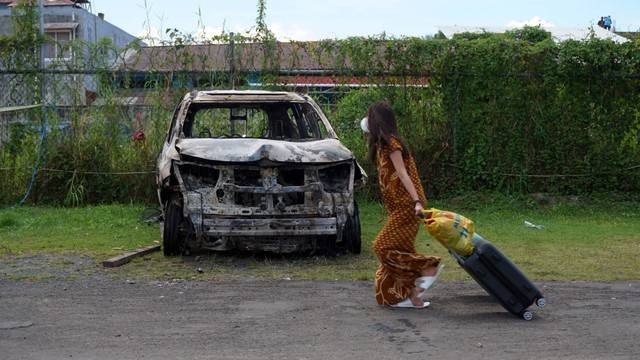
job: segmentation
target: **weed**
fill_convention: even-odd
[[[2,228],[6,228],[13,227],[17,226],[19,223],[15,216],[10,213],[3,213],[5,214],[0,214],[0,229]]]

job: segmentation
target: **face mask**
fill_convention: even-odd
[[[360,126],[363,132],[368,133],[369,133],[368,123],[368,119],[369,118],[365,117],[361,120],[360,125]]]

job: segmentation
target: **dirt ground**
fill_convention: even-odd
[[[439,283],[432,291],[430,308],[420,310],[392,310],[375,305],[371,282],[265,281],[218,282],[126,280],[94,275],[83,275],[71,280],[20,281],[0,280],[0,358],[6,359],[384,359],[434,358],[445,359],[637,359],[640,352],[640,282],[591,283],[585,282],[549,282],[539,283],[548,300],[547,307],[536,311],[534,320],[527,322],[508,314],[472,281]]]

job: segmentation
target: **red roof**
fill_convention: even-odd
[[[276,81],[277,85],[282,85],[300,87],[321,86],[326,87],[337,87],[341,86],[360,87],[374,86],[378,84],[383,83],[390,85],[396,84],[417,87],[428,86],[429,82],[429,78],[425,76],[413,76],[409,77],[387,76],[383,78],[379,76],[368,77],[360,76],[323,76],[301,75],[299,76],[279,76]]]

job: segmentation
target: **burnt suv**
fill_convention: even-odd
[[[328,120],[319,107],[309,96],[286,92],[217,90],[192,92],[184,97],[174,113],[163,149],[158,159],[157,183],[159,200],[163,209],[163,251],[166,256],[177,255],[194,249],[264,251],[282,253],[320,251],[333,254],[340,250],[358,254],[361,250],[360,225],[358,209],[354,197],[354,186],[365,181],[366,176],[351,152],[338,139]]]

